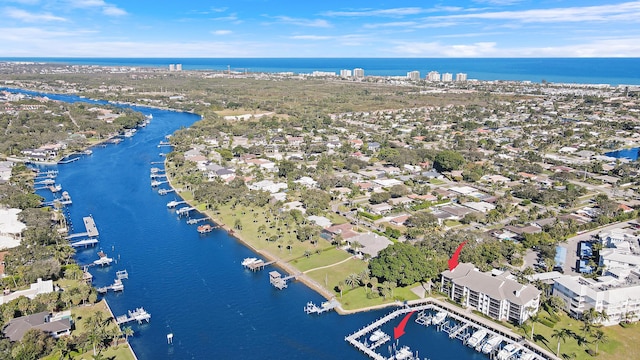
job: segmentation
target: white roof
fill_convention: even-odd
[[[11,234],[20,234],[26,227],[26,225],[18,220],[18,214],[23,210],[10,208],[11,209],[0,209],[0,233]]]
[[[378,180],[373,180],[373,182],[383,187],[390,187],[395,185],[399,185],[404,184],[400,181],[395,179],[376,179]]]
[[[478,191],[478,190],[472,187],[466,186],[461,186],[459,187],[456,186],[449,188],[449,190],[460,194],[467,195],[471,194]]]
[[[312,221],[321,227],[324,228],[331,226],[332,224],[331,220],[328,219],[328,218],[320,216],[313,215],[308,217],[309,220]]]

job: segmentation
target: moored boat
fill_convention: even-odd
[[[446,317],[449,314],[445,311],[440,311],[433,317],[432,322],[432,324],[437,325],[444,321]]]
[[[478,329],[480,330],[475,331],[472,336],[468,339],[467,344],[468,345],[475,348],[486,336],[487,334],[487,330],[483,329]]]
[[[484,345],[483,345],[481,350],[484,354],[488,354],[492,352],[502,341],[502,337],[498,335],[493,335],[489,340],[488,339]]]

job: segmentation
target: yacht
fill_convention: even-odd
[[[519,351],[521,350],[521,347],[516,344],[512,343],[508,343],[504,348],[499,351],[496,357],[499,360],[507,360],[509,359]]]
[[[396,354],[393,358],[393,359],[398,360],[412,359],[413,355],[409,347],[408,346],[404,346],[399,350],[398,350]]]
[[[522,352],[519,357],[519,360],[534,360],[536,356],[534,353],[529,352],[525,350],[525,351]]]
[[[468,339],[467,344],[468,345],[474,348],[486,337],[487,333],[488,332],[484,329],[480,329],[476,331],[475,331],[472,336]]]
[[[381,330],[379,329],[375,331],[374,331],[370,337],[369,336],[369,341],[373,343],[375,343],[387,335]]]
[[[437,325],[444,321],[448,313],[445,311],[440,311],[433,317],[432,322],[433,325]]]
[[[488,354],[492,352],[502,341],[502,337],[498,335],[493,335],[492,337],[488,339],[482,347],[481,351],[485,354]]]

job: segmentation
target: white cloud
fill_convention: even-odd
[[[127,15],[127,12],[125,10],[118,8],[114,6],[107,6],[103,8],[103,12],[105,15],[114,16],[122,16]]]
[[[405,21],[403,22],[389,22],[385,23],[365,24],[363,26],[364,28],[373,29],[378,28],[399,27],[412,27],[416,25],[418,23],[411,21]]]
[[[518,21],[526,23],[543,23],[554,22],[561,23],[593,21],[597,22],[610,21],[632,21],[636,22],[640,21],[640,1],[636,1],[612,5],[604,5],[580,7],[553,8],[547,9],[533,9],[518,11],[509,11],[487,12],[471,13],[428,17],[425,19],[431,21],[473,19],[492,20]]]
[[[21,9],[13,8],[5,8],[3,12],[7,17],[25,22],[39,22],[62,21],[68,21],[65,18],[53,15],[50,13],[32,13]]]
[[[499,6],[508,6],[517,4],[522,2],[522,0],[472,0],[477,3],[494,5]]]
[[[492,42],[479,42],[471,44],[467,44],[449,45],[438,42],[404,42],[398,44],[393,48],[393,52],[397,55],[401,55],[419,57],[486,57],[496,53],[496,43]]]
[[[278,23],[309,27],[331,27],[331,25],[328,21],[321,19],[313,19],[295,18],[287,16],[274,16],[270,18],[276,19]]]
[[[107,3],[103,0],[65,0],[71,7],[78,8],[101,8],[103,13],[104,14],[110,16],[120,16],[127,15],[126,11],[120,8],[115,5]]]
[[[224,35],[228,35],[232,33],[232,31],[230,30],[216,30],[211,32],[214,35],[220,35],[218,36]]]
[[[334,37],[330,36],[310,35],[297,35],[289,37],[290,39],[299,40],[327,40],[334,39]]]
[[[328,11],[321,14],[325,16],[336,17],[368,17],[377,16],[398,17],[403,16],[420,14],[425,12],[426,10],[422,8],[416,7],[404,7],[400,8],[380,9],[366,9],[350,11]]]

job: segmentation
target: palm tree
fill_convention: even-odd
[[[563,343],[566,342],[566,338],[570,336],[572,332],[568,329],[564,328],[562,329],[554,329],[552,334],[551,336],[558,339],[557,346],[556,356],[559,356],[560,344],[561,339]]]
[[[599,343],[604,343],[608,341],[609,339],[607,335],[600,329],[596,329],[594,333],[593,334],[593,338],[594,336],[593,342],[596,345],[595,352],[596,357],[598,354],[598,347]]]
[[[350,273],[345,280],[345,283],[351,287],[352,289],[355,288],[356,285],[359,284],[360,278],[358,274],[356,273]]]
[[[134,334],[134,330],[129,326],[127,326],[122,329],[124,330],[122,330],[125,337],[125,340],[128,341],[128,337],[133,336]]]
[[[540,318],[540,315],[536,313],[537,314],[532,314],[529,318],[529,319],[531,322],[531,338],[533,341],[534,337],[534,328],[536,323],[539,322]]]
[[[353,249],[354,253],[357,253],[359,248],[362,248],[362,244],[357,241],[353,241],[352,243],[351,241],[351,248]]]

